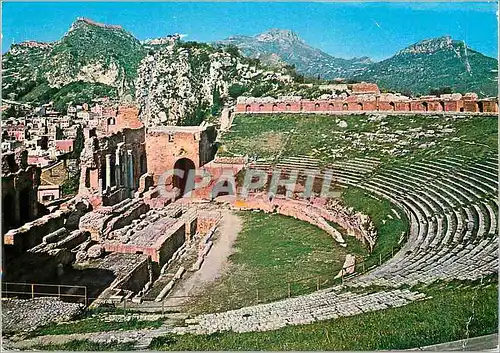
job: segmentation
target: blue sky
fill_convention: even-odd
[[[390,56],[400,49],[419,40],[451,34],[454,39],[465,40],[470,47],[492,57],[497,57],[497,2],[481,3],[284,3],[213,3],[201,2],[164,3],[152,2],[147,3],[113,2],[106,3],[86,2],[19,3],[8,2],[3,4],[2,19],[3,35],[2,52],[7,51],[13,40],[19,42],[26,40],[53,41],[62,37],[76,17],[88,17],[94,20],[110,24],[119,24],[139,39],[153,38],[175,33],[188,34],[185,40],[210,41],[222,39],[235,34],[254,35],[271,28],[292,29],[311,45],[317,47],[334,56],[346,58],[368,56],[375,60],[381,60]]]

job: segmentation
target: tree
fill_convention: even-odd
[[[223,106],[223,103],[220,92],[217,86],[216,86],[213,91],[212,95],[213,95],[212,99],[213,103],[212,105],[211,112],[212,116],[216,116],[219,113]]]
[[[55,139],[57,140],[61,140],[65,139],[64,132],[63,134],[63,129],[58,126],[56,126],[56,134]]]
[[[82,126],[78,125],[76,133],[76,135],[74,143],[73,158],[78,160],[77,161],[79,162],[81,153],[84,147],[84,135]]]
[[[238,84],[234,84],[229,87],[228,92],[229,96],[235,99],[242,95],[243,94],[248,91],[248,87]]]
[[[225,47],[225,51],[231,55],[232,56],[236,57],[240,57],[240,54],[239,49],[236,45],[230,44]]]
[[[429,92],[430,95],[441,96],[439,95],[446,94],[451,94],[453,93],[453,89],[450,87],[442,87],[435,89],[431,89]]]

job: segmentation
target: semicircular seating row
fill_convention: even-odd
[[[465,279],[474,280],[497,271],[498,263],[498,199],[497,154],[492,154],[482,159],[460,156],[423,159],[415,162],[378,168],[379,162],[372,158],[358,158],[344,162],[332,163],[328,168],[332,170],[334,177],[342,187],[353,186],[362,188],[376,195],[387,199],[404,210],[410,222],[410,229],[407,242],[399,252],[389,261],[365,275],[353,278],[349,285],[358,286],[380,285],[397,286],[403,284],[430,283],[436,280]],[[277,163],[276,167],[292,170],[325,172],[319,168],[319,161],[303,156],[287,158]]]
[[[386,198],[404,210],[411,224],[407,242],[393,258],[368,273],[346,280],[344,284],[350,286],[384,285],[390,287],[397,287],[404,284],[429,283],[441,279],[476,279],[482,276],[497,272],[498,257],[497,252],[498,248],[497,155],[492,155],[482,160],[473,160],[469,158],[451,157],[426,160],[401,166],[378,168],[379,162],[374,159],[357,159],[346,162],[338,162],[331,166],[338,181],[345,187],[350,185],[360,187],[380,197]],[[223,330],[240,332],[273,330],[288,325],[304,324],[320,320],[331,319],[392,307],[405,305],[412,301],[421,299],[426,295],[416,292],[399,293],[400,289],[380,290],[372,294],[340,291],[343,286],[336,286],[306,295],[219,313],[201,315],[193,319],[184,326],[174,329],[180,333],[210,333]],[[286,169],[301,169],[321,172],[318,161],[302,156],[286,158],[276,165]],[[260,169],[266,165],[253,165]]]

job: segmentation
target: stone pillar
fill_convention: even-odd
[[[115,179],[117,187],[120,187],[121,185],[121,166],[120,149],[117,149],[115,152]]]
[[[129,179],[129,187],[131,190],[135,189],[134,174],[134,162],[133,157],[132,150],[127,150],[128,168],[127,174]]]
[[[106,176],[105,174],[106,182],[106,188],[111,188],[112,183],[110,182],[112,181],[111,176],[111,154],[106,154],[105,158],[106,162]]]
[[[16,186],[18,185],[15,185],[15,189],[14,206],[13,204],[14,210],[14,221],[13,219],[11,225],[13,225],[16,227],[20,226],[21,221],[20,210],[20,201],[21,203],[20,197],[20,193]]]

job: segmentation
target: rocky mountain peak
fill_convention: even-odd
[[[274,28],[260,34],[255,37],[258,41],[265,42],[281,42],[298,43],[296,42],[304,43],[304,41],[294,32],[290,30],[287,30]]]
[[[110,25],[102,23],[100,23],[91,19],[83,17],[78,17],[73,23],[70,28],[69,32],[70,32],[76,29],[84,27],[96,27],[108,29],[122,30],[123,28],[119,25]]]
[[[450,36],[443,36],[437,38],[427,39],[420,41],[401,50],[398,54],[427,54],[436,52],[440,50],[449,49],[453,49],[456,44],[461,43],[453,40]]]

